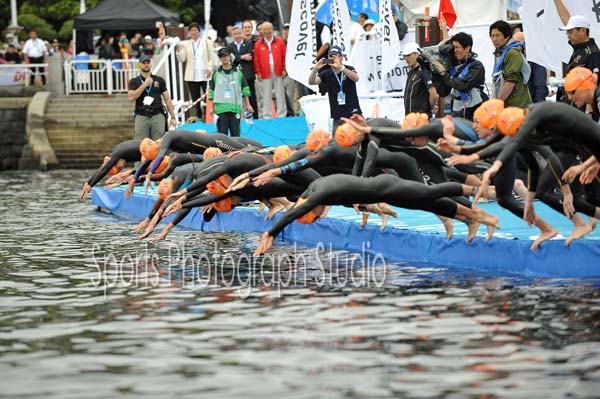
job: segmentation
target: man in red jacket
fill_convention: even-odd
[[[262,82],[263,106],[259,113],[260,118],[271,119],[272,90],[275,89],[277,107],[277,117],[285,117],[287,112],[283,79],[286,75],[285,66],[286,46],[284,40],[273,35],[273,25],[269,22],[261,23],[262,39],[256,42],[254,46],[254,64],[257,80]]]

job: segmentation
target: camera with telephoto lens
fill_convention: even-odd
[[[439,61],[443,65],[446,70],[452,69],[452,61],[454,49],[450,40],[445,40],[437,45],[424,48],[417,58],[417,60],[422,67],[429,72],[437,74],[438,73],[432,63],[434,61]]]

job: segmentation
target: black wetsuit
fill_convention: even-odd
[[[527,142],[542,144],[551,144],[559,146],[566,146],[578,148],[583,147],[595,155],[596,159],[600,159],[600,126],[582,112],[563,103],[544,102],[531,105],[530,110],[518,131],[511,141],[507,144],[497,158],[504,163],[512,156]]]
[[[463,195],[463,186],[457,183],[445,183],[432,186],[402,179],[395,176],[384,174],[367,179],[360,178],[355,176],[338,174],[325,177],[314,182],[300,196],[306,201],[286,212],[268,232],[273,238],[286,226],[294,220],[302,216],[319,205],[350,205],[354,203],[369,204],[383,202],[396,206],[411,209],[418,209],[432,212],[436,214],[452,218],[456,216],[457,210],[457,203],[444,197],[457,197]]]
[[[157,155],[150,167],[150,172],[154,173],[162,161],[162,159],[168,151],[186,153],[188,152],[198,154],[202,154],[209,147],[216,147],[220,149],[224,152],[239,150],[247,146],[235,139],[220,133],[208,134],[204,134],[193,131],[185,130],[174,130],[166,133],[163,138]],[[136,174],[136,180],[140,176]]]
[[[198,164],[203,162],[203,156],[199,154],[185,153],[174,153],[170,155],[170,161],[167,167],[160,173],[155,175],[156,179],[160,179],[165,178],[172,174],[175,170],[181,166],[188,164]]]
[[[127,140],[114,147],[109,156],[110,160],[100,167],[88,180],[88,184],[93,187],[108,173],[113,166],[115,166],[119,159],[123,159],[127,162],[136,162],[141,160],[141,154],[139,149],[141,140]]]
[[[292,195],[297,196],[301,194],[306,189],[287,182],[279,178],[275,178],[269,183],[259,187],[249,186],[235,192],[230,192],[220,196],[209,194],[203,194],[183,204],[182,208],[186,209],[208,205],[217,201],[233,196],[237,196],[242,198],[242,202],[246,202],[256,200],[267,200],[271,198],[283,197]]]

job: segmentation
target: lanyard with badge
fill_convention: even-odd
[[[152,85],[149,85],[151,86],[145,88],[146,94],[146,95],[143,100],[143,103],[145,106],[149,106],[153,103],[154,99],[151,95],[150,97],[150,93],[152,89]],[[144,81],[144,80],[141,75],[140,78],[141,81],[143,85]]]
[[[342,76],[342,78],[338,77],[337,73],[332,69],[332,71],[334,75],[340,86],[340,90],[337,95],[337,99],[338,105],[345,105],[346,103],[345,98],[345,94],[343,91],[343,72],[341,72]]]

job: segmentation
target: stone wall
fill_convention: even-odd
[[[22,154],[27,151],[28,140],[26,132],[27,114],[27,109],[31,98],[25,97],[5,97],[0,99],[0,170],[18,169]]]

